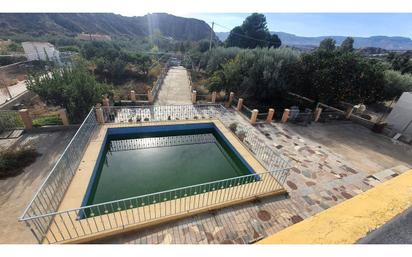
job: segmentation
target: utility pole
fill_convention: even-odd
[[[209,47],[209,52],[211,50],[212,44],[213,30],[214,26],[214,22],[212,22],[212,24],[210,36]]]

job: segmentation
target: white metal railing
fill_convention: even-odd
[[[191,135],[169,136],[165,137],[143,138],[132,139],[112,140],[110,142],[110,147],[109,145],[110,152],[114,152],[134,150],[141,149],[154,148],[174,146],[193,144],[198,144],[213,143],[217,141],[211,132],[207,134]]]
[[[238,127],[237,133],[242,142],[257,158],[268,172],[259,171],[254,174],[169,190],[141,196],[134,197],[62,211],[58,211],[59,206],[67,190],[81,160],[89,142],[101,125],[96,122],[94,107],[90,112],[69,144],[25,210],[19,221],[24,221],[39,242],[54,243],[77,238],[109,230],[125,228],[132,225],[147,223],[156,219],[212,207],[229,201],[245,199],[281,190],[290,168],[289,162],[276,151],[270,148],[261,140],[252,127]],[[124,107],[102,107],[105,123],[115,123],[119,125],[129,123],[176,120],[219,119],[228,127],[229,125],[224,116],[229,114],[225,108],[217,104],[199,105]],[[241,139],[238,133],[242,133]]]

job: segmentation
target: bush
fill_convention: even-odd
[[[412,75],[407,73],[403,74],[401,72],[393,70],[386,70],[384,74],[385,74],[385,82],[384,93],[387,99],[392,99],[395,97],[399,97],[403,92],[407,92],[412,91]]]
[[[33,126],[38,127],[49,125],[62,125],[62,121],[59,116],[60,115],[47,115],[49,116],[44,116],[33,119]]]
[[[34,162],[39,155],[37,151],[33,147],[25,146],[25,147],[18,149],[9,150],[5,150],[0,152],[0,179],[4,179],[8,177],[18,176],[23,170],[27,166]]]
[[[236,92],[237,95],[247,99],[251,99],[262,102],[276,101],[281,95],[288,91],[288,81],[290,72],[288,67],[298,62],[299,56],[297,52],[288,48],[280,48],[276,49],[272,48],[258,48],[239,51],[234,58],[221,65],[221,69],[216,70],[211,77],[209,86],[211,91],[218,91],[223,90]]]
[[[291,91],[305,96],[314,100],[333,105],[342,101],[354,103],[361,103],[368,104],[377,102],[385,99],[384,90],[384,69],[382,65],[375,60],[367,59],[356,53],[335,50],[329,45],[323,47],[312,53],[304,54],[299,62],[291,69],[294,74],[290,77],[294,80],[291,85]]]

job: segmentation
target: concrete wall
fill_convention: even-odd
[[[402,95],[391,112],[387,117],[386,121],[390,127],[397,131],[401,132],[404,130],[403,134],[407,135],[412,136],[412,122],[411,124],[412,118],[412,92],[406,92],[402,94]]]
[[[54,60],[60,62],[59,51],[57,51],[53,45],[47,42],[23,42],[22,45],[23,48],[27,58],[30,61],[37,60],[41,60],[45,61],[50,60]]]

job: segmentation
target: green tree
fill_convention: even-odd
[[[210,90],[218,90],[233,91],[245,98],[261,102],[271,102],[277,100],[288,91],[288,84],[289,66],[297,62],[299,57],[298,53],[291,49],[287,48],[275,49],[257,48],[255,49],[246,49],[239,52],[235,58],[229,60],[225,63],[221,65],[221,69],[216,70],[212,75],[210,85]]]
[[[412,75],[410,74],[402,74],[401,72],[392,70],[386,70],[384,74],[385,74],[385,83],[384,94],[386,99],[390,99],[395,97],[399,97],[403,92],[407,92],[412,91]]]
[[[75,123],[80,123],[85,117],[90,110],[90,108],[101,100],[102,95],[110,92],[110,88],[108,85],[97,82],[94,77],[87,70],[83,64],[79,64],[71,68],[55,69],[48,74],[30,75],[28,81],[28,89],[39,95],[45,102],[57,106],[61,106],[66,109],[70,120]]]
[[[347,37],[342,43],[340,47],[341,50],[343,51],[352,52],[354,49],[353,45],[354,43],[354,39],[351,37]]]
[[[318,50],[324,51],[327,52],[331,52],[335,50],[336,48],[336,41],[334,39],[330,38],[326,38],[320,42]]]
[[[407,73],[411,73],[412,75],[412,60],[411,62],[412,56],[412,51],[407,51],[401,54],[397,54],[392,52],[388,54],[388,59],[391,64],[393,69],[397,71],[399,71],[403,74]]]
[[[367,59],[354,52],[331,51],[331,41],[327,44],[322,48],[321,47],[315,52],[303,55],[300,62],[293,68],[294,75],[292,77],[294,81],[291,86],[293,91],[308,97],[327,104],[335,104],[344,101],[354,103],[372,103],[385,99],[383,90],[385,81],[384,80],[384,67],[374,60]]]
[[[228,47],[252,48],[261,47],[272,47],[276,48],[280,46],[281,42],[277,35],[271,35],[267,27],[266,17],[262,14],[257,13],[253,13],[245,19],[241,26],[237,26],[231,30],[227,39],[225,42]]]
[[[233,47],[235,46],[243,48],[247,47],[245,43],[246,40],[244,39],[246,36],[241,26],[235,26],[230,32],[228,37],[225,42],[227,47]]]

